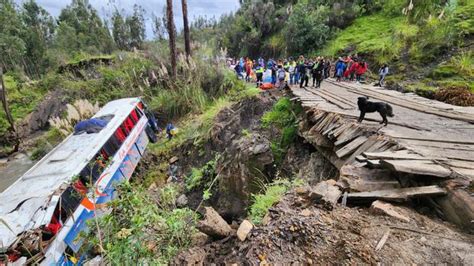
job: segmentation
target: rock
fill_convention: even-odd
[[[268,225],[271,220],[271,217],[269,213],[268,213],[263,217],[262,221],[262,225],[266,226],[267,225]]]
[[[306,209],[305,209],[301,211],[300,214],[301,215],[305,217],[309,217],[312,213],[310,210]]]
[[[401,212],[403,212],[401,208],[392,205],[392,204],[388,203],[378,200],[377,200],[372,203],[371,208],[370,207],[371,212],[378,214],[384,214],[392,217],[405,222],[410,222],[410,218],[402,214]]]
[[[330,179],[326,181],[327,184],[332,186],[336,186],[337,185],[337,181],[333,179]]]
[[[148,190],[151,191],[157,191],[158,188],[155,182],[154,182],[149,186]]]
[[[188,199],[186,195],[184,194],[183,194],[179,196],[176,201],[176,206],[180,208],[182,208],[186,206],[187,206],[188,202]]]
[[[241,241],[245,241],[245,240],[247,236],[253,228],[253,225],[248,220],[244,220],[240,225],[237,231],[237,236]]]
[[[206,234],[201,232],[197,232],[193,234],[191,238],[191,246],[201,246],[207,244],[209,241],[210,243],[210,237]]]
[[[199,266],[204,265],[204,261],[206,257],[207,254],[205,250],[201,247],[196,247],[182,252],[175,257],[171,264],[172,265],[194,265]]]
[[[0,160],[0,167],[2,167],[6,166],[8,162],[8,158],[3,158],[1,159]]]
[[[319,199],[325,203],[328,203],[332,205],[335,205],[342,194],[338,187],[335,186],[330,184],[326,181],[325,181],[318,183],[312,190],[310,196],[311,199]]]
[[[232,234],[232,229],[222,217],[211,207],[205,207],[205,212],[203,220],[199,221],[197,228],[202,232],[210,236],[218,238],[223,238],[228,236]]]

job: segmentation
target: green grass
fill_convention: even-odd
[[[214,100],[208,102],[202,109],[181,118],[175,125],[179,130],[177,135],[170,140],[167,140],[164,136],[155,144],[150,144],[149,148],[155,155],[168,155],[172,150],[188,141],[192,141],[196,146],[208,139],[210,131],[212,127],[214,119],[219,112],[225,108],[229,107],[234,103],[242,99],[253,97],[259,94],[261,92],[252,86],[238,86],[235,88],[230,90],[226,95]]]
[[[195,225],[197,218],[196,213],[187,208],[179,209],[174,209],[174,203],[178,190],[172,186],[167,186],[160,191],[160,200],[157,205],[148,195],[144,188],[136,184],[123,183],[116,188],[121,196],[109,204],[113,207],[112,212],[102,217],[97,221],[93,220],[89,224],[90,233],[86,237],[87,242],[84,248],[97,247],[102,246],[107,260],[112,264],[148,264],[152,265],[168,263],[179,251],[189,247],[192,235],[196,232]]]
[[[282,97],[274,105],[271,110],[267,112],[262,116],[261,120],[263,128],[268,128],[272,126],[276,127],[279,130],[280,134],[279,138],[274,139],[271,144],[271,149],[277,164],[281,163],[287,150],[297,137],[297,116],[302,111],[301,106],[291,102],[288,97]]]
[[[404,26],[405,20],[403,17],[388,17],[381,15],[371,15],[356,19],[352,25],[336,34],[338,36],[328,43],[321,53],[327,56],[336,57],[345,54],[344,51],[348,49],[354,49],[354,52],[373,55],[378,63],[385,63],[398,57],[402,47],[400,42],[394,37],[395,33],[410,36],[417,30],[413,27]]]
[[[7,92],[7,97],[11,113],[16,124],[26,117],[30,113],[31,113],[44,96],[46,91],[36,86],[36,83],[24,84],[26,83],[20,83],[11,76],[6,74],[4,77],[4,82]],[[9,126],[9,125],[2,107],[0,114],[0,136],[4,134]]]
[[[302,181],[298,179],[291,181],[284,179],[278,179],[270,183],[265,185],[262,193],[252,195],[252,202],[253,202],[249,208],[249,213],[251,221],[255,224],[261,224],[262,220],[267,213],[269,208],[281,200],[281,199],[286,192],[293,187],[301,185]]]

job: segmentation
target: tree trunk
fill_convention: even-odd
[[[18,151],[19,147],[19,139],[16,130],[13,117],[12,116],[8,105],[6,88],[4,83],[3,76],[3,69],[0,65],[0,96],[2,104],[7,120],[10,125],[9,131],[13,134],[15,145],[13,152],[14,152]]]
[[[192,53],[191,50],[191,46],[190,41],[191,43],[190,36],[190,32],[188,20],[187,0],[182,0],[182,7],[183,19],[184,29],[185,49],[187,57],[191,57]]]
[[[171,61],[172,71],[172,77],[176,77],[177,73],[176,66],[177,55],[176,44],[176,32],[173,15],[173,0],[167,0],[167,27],[169,38],[169,44]]]

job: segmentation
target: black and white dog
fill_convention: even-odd
[[[394,116],[392,108],[389,104],[381,102],[374,102],[368,101],[369,97],[358,97],[358,106],[360,111],[360,115],[358,121],[359,123],[363,121],[366,113],[378,112],[382,117],[383,119],[381,123],[379,124],[383,124],[386,126],[388,123],[387,116],[392,117]]]

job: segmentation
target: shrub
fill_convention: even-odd
[[[448,87],[450,88],[446,88],[438,90],[435,94],[435,99],[441,101],[452,104],[462,106],[474,106],[474,94],[470,92],[469,88],[465,87]]]
[[[112,264],[166,264],[176,255],[179,250],[187,248],[190,244],[192,234],[196,231],[195,224],[197,218],[194,212],[189,209],[173,209],[174,205],[163,205],[159,208],[142,187],[124,183],[116,187],[119,197],[109,205],[113,208],[111,213],[89,223],[90,232],[86,239],[88,243],[97,246],[102,249],[106,259]],[[174,187],[168,189],[174,192]],[[91,247],[86,244],[84,248]]]
[[[274,157],[276,163],[280,163],[282,160],[289,146],[293,143],[297,136],[297,117],[301,110],[301,106],[291,102],[289,98],[283,97],[278,100],[273,107],[271,111],[266,112],[262,117],[262,127],[267,128],[271,126],[275,126],[279,130],[280,134],[279,138],[273,141],[271,146]]]

